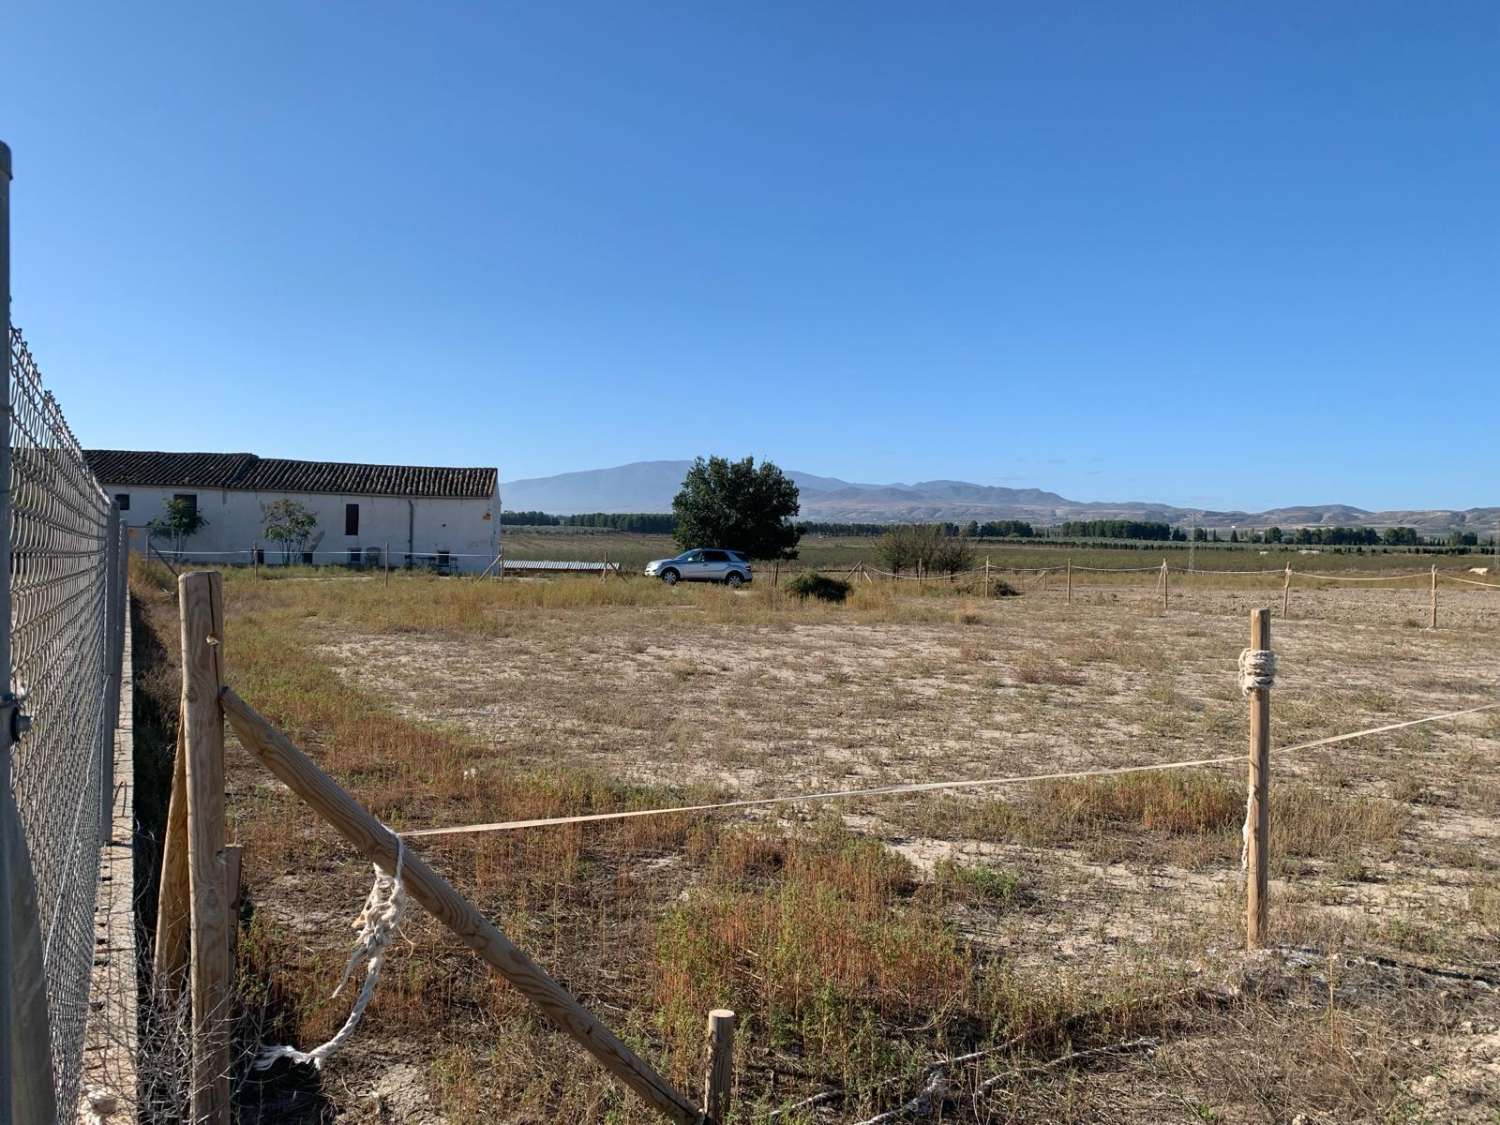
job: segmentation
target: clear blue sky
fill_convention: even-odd
[[[70,3],[11,0],[1,23],[0,136],[14,148],[14,311],[85,445],[234,450],[314,458],[500,466],[503,479],[710,452],[767,456],[786,466],[866,481],[948,478],[1047,487],[1079,499],[1152,499],[1229,508],[1339,501],[1375,508],[1500,504],[1500,5],[1481,3],[866,3]]]

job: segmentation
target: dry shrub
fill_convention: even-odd
[[[1027,651],[1017,658],[1015,674],[1019,682],[1029,684],[1046,684],[1066,686],[1076,686],[1084,683],[1084,678],[1081,672],[1064,664],[1049,656],[1039,653]]]

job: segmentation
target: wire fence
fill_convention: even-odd
[[[18,329],[10,330],[8,480],[3,500],[10,556],[8,570],[10,685],[19,719],[12,727],[10,783],[29,861],[36,904],[36,930],[30,940],[40,943],[46,995],[46,1032],[49,1036],[53,1093],[59,1119],[71,1117],[79,1095],[95,942],[94,916],[100,857],[113,790],[113,737],[118,709],[124,603],[118,514],[92,474],[56,400],[44,387],[36,364]],[[13,1028],[13,1034],[36,1035],[38,1020]],[[4,965],[7,987],[15,983],[16,964]]]

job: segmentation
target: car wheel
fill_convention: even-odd
[[[744,576],[738,572],[730,572],[726,579],[726,585],[732,588],[738,588],[744,584]]]
[[[661,580],[669,586],[675,586],[679,580],[680,576],[677,570],[669,569],[662,572],[661,576]]]

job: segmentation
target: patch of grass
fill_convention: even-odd
[[[962,864],[952,859],[944,859],[935,866],[935,881],[939,887],[952,893],[990,905],[1006,906],[1014,903],[1019,895],[1021,883],[1020,875],[1014,870],[982,864]]]

